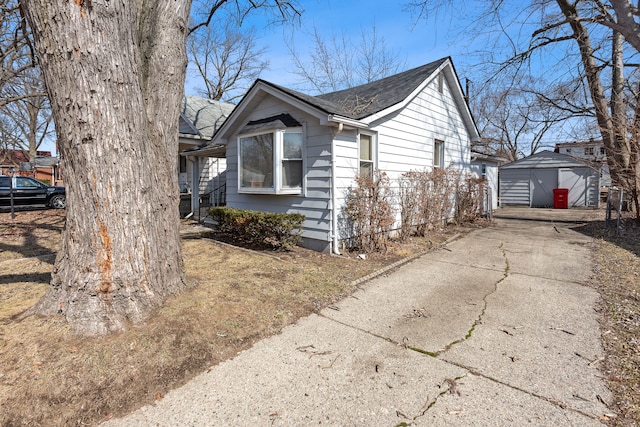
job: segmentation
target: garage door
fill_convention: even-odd
[[[557,188],[558,178],[557,169],[531,169],[531,207],[553,207],[554,204],[553,199],[553,189]]]
[[[587,168],[561,168],[559,171],[559,187],[569,189],[569,196],[568,200],[569,206],[597,206],[597,200],[599,188],[597,171]]]

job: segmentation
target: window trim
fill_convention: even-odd
[[[237,185],[238,193],[245,194],[295,195],[300,195],[304,194],[305,182],[305,132],[304,127],[300,126],[299,127],[266,129],[254,132],[238,134],[236,139],[237,149]],[[241,139],[267,134],[273,134],[273,161],[272,165],[273,179],[273,187],[250,187],[242,186],[242,158]],[[301,165],[301,183],[300,187],[283,187],[282,182],[282,166],[284,161],[300,161]],[[284,158],[284,133],[297,133],[301,134],[302,143],[301,152],[301,158]]]

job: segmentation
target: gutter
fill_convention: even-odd
[[[333,250],[334,255],[341,255],[339,248],[338,223],[338,213],[336,207],[337,186],[336,175],[336,168],[335,137],[343,131],[344,125],[342,122],[338,122],[337,129],[332,135],[331,160],[331,196],[330,200],[331,206],[330,205],[331,215],[331,235]]]

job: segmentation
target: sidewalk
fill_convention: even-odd
[[[589,238],[571,230],[571,212],[563,212],[570,220],[549,222],[497,218],[497,226],[477,231],[413,262],[367,283],[351,297],[285,329],[280,335],[266,339],[172,392],[152,406],[144,407],[122,419],[108,421],[104,426],[285,426],[326,425],[391,426],[406,425],[429,426],[600,425],[601,417],[610,412],[604,403],[611,397],[599,375],[598,366],[603,356],[599,328],[593,308],[599,294],[584,285],[590,275]]]

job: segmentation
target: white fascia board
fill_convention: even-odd
[[[321,120],[321,124],[340,123],[347,126],[357,128],[369,128],[369,125],[363,121],[358,120],[336,115],[330,115]]]
[[[379,112],[361,119],[361,121],[365,123],[370,124],[390,114],[403,108],[421,92],[422,92],[427,85],[445,68],[449,65],[450,61],[446,61],[429,76],[413,91],[406,97],[403,101],[389,107]]]
[[[445,75],[448,75],[448,83],[454,83],[449,85],[456,103],[460,109],[462,118],[468,130],[471,141],[476,142],[481,140],[480,136],[466,101],[457,77],[453,71],[453,67],[450,60],[447,60],[427,78],[408,96],[401,102],[370,116],[360,120],[368,125],[378,120],[403,108],[422,91],[429,84],[437,77],[439,73],[445,70]]]

